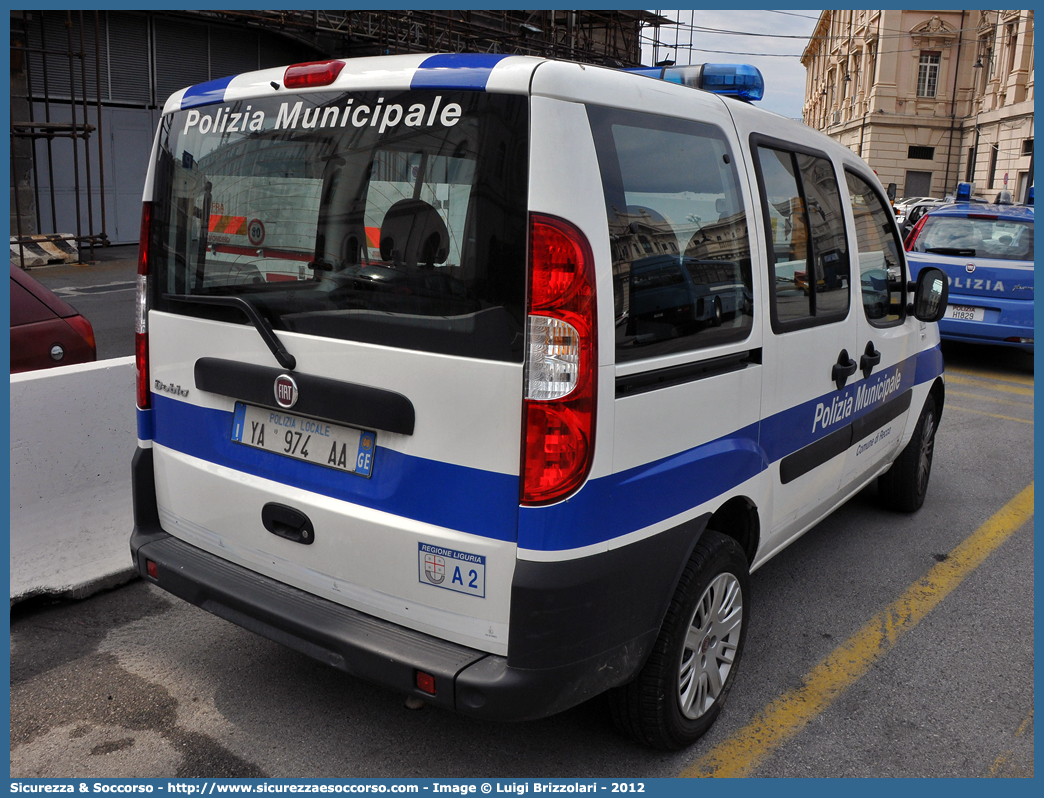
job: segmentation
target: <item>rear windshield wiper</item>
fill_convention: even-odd
[[[170,301],[188,303],[218,305],[233,307],[238,309],[245,313],[281,366],[289,370],[294,370],[296,366],[296,358],[289,353],[276,336],[271,324],[260,314],[254,305],[242,298],[237,296],[164,294],[163,298]]]
[[[967,247],[929,247],[924,250],[925,252],[955,256],[963,256],[974,257],[976,254],[976,249]]]

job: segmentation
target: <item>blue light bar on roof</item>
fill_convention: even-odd
[[[687,66],[648,67],[626,70],[633,73],[661,79],[665,81],[700,89],[750,102],[763,99],[764,93],[764,78],[755,66],[744,64],[703,64]]]

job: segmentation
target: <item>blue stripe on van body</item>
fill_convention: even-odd
[[[410,89],[441,89],[448,88],[484,91],[491,71],[507,54],[484,54],[448,53],[434,55],[424,60],[416,70],[411,82]]]
[[[589,481],[579,493],[560,503],[543,507],[520,507],[518,541],[519,548],[541,551],[565,550],[604,542],[665,520],[709,500],[756,476],[775,462],[823,438],[912,389],[914,385],[932,380],[943,372],[941,349],[937,346],[850,385],[779,412],[753,425],[692,449],[612,475]],[[860,390],[894,378],[900,372],[898,391],[856,410],[855,405]],[[829,410],[835,399],[842,405],[852,398],[852,411],[828,425],[813,425],[818,404]]]
[[[378,446],[374,458],[372,475],[369,479],[231,442],[233,412],[201,407],[153,393],[155,442],[179,452],[242,472],[381,511],[498,540],[514,541],[516,537],[519,483],[517,477],[415,457]]]
[[[228,76],[195,85],[187,89],[181,100],[181,110],[206,105],[222,102],[228,85],[235,76]]]
[[[601,543],[663,521],[726,492],[765,470],[770,464],[834,432],[919,384],[933,380],[943,371],[942,350],[937,346],[858,382],[783,411],[754,424],[688,450],[619,473],[591,480],[569,500],[544,507],[518,507],[519,478],[411,456],[378,446],[371,480],[231,442],[233,413],[195,406],[166,396],[153,394],[155,442],[198,458],[250,474],[392,514],[498,540],[512,541],[529,550],[558,551]],[[859,389],[893,377],[901,372],[899,390],[826,426],[812,427],[817,404],[829,407],[835,397],[856,398]]]
[[[136,416],[137,436],[139,440],[145,441],[153,439],[153,418],[151,409],[146,409],[136,408]]]
[[[860,379],[854,383],[850,383],[841,391],[834,391],[779,412],[763,421],[761,440],[770,463],[781,459],[823,438],[882,405],[882,399],[857,409],[856,403],[861,391],[881,382],[887,381],[900,374],[898,390],[887,397],[888,400],[896,398],[912,388],[916,382],[916,366],[919,358],[915,355],[894,366],[871,374],[869,379]],[[818,405],[822,405],[824,414],[834,407],[838,408],[838,420],[825,426],[821,424],[813,425]],[[852,399],[852,411],[843,415],[845,404]]]
[[[518,544],[520,548],[544,551],[562,550],[597,544],[652,525],[697,506],[757,475],[769,466],[758,442],[759,424],[754,424],[727,436],[666,458],[588,482],[581,491],[564,502],[544,507],[521,507],[519,515]]]
[[[914,383],[919,384],[933,380],[944,372],[944,362],[940,344],[915,356],[916,364]]]

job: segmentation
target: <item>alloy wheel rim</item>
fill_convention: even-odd
[[[716,576],[699,599],[688,625],[679,665],[678,694],[679,708],[685,717],[695,720],[711,709],[721,693],[736,659],[743,620],[743,597],[739,582],[733,574],[725,572]]]

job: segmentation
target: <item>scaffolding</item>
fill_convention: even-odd
[[[106,199],[105,172],[106,146],[116,129],[101,131],[105,102],[107,126],[113,126],[112,107],[137,107],[138,98],[112,96],[111,44],[98,11],[11,12],[12,83],[11,87],[11,256],[26,264],[26,246],[39,241],[41,232],[75,229],[75,234],[64,236],[76,244],[77,254],[94,259],[94,247],[110,245],[109,233],[119,238],[121,217],[112,197]],[[316,57],[349,57],[434,52],[472,52],[514,55],[531,55],[622,68],[642,66],[643,41],[658,40],[658,26],[675,22],[654,12],[638,10],[575,11],[563,10],[436,10],[323,10],[240,10],[144,11],[152,26],[173,19],[267,32],[304,46],[300,50]],[[144,60],[138,73],[148,75],[156,91],[156,63]],[[110,162],[110,183],[118,179]],[[104,98],[101,86],[109,84],[109,96]],[[114,210],[106,220],[107,201]],[[156,107],[155,96],[145,106]]]
[[[551,57],[619,67],[641,66],[641,27],[659,22],[658,16],[646,11],[439,11],[433,10],[387,11],[325,10],[302,11],[204,11],[182,12],[186,16],[279,31],[332,57],[433,52],[480,52]]]
[[[74,185],[77,198],[75,204],[76,234],[62,238],[75,241],[78,257],[86,246],[93,261],[95,247],[108,245],[104,200],[99,202],[99,216],[95,218],[95,196],[92,189],[91,140],[93,135],[96,154],[100,197],[104,197],[104,154],[100,129],[102,115],[99,91],[95,91],[96,124],[89,123],[88,62],[84,38],[84,11],[78,11],[78,42],[74,36],[73,12],[67,11],[65,20],[66,40],[48,43],[42,15],[36,15],[39,22],[39,47],[29,47],[28,21],[12,16],[11,42],[13,73],[24,79],[25,96],[16,96],[16,86],[22,86],[22,80],[12,80],[10,136],[12,175],[12,202],[15,224],[11,243],[18,245],[20,265],[25,268],[25,246],[36,243],[41,239],[24,228],[35,221],[35,232],[41,231],[40,143],[46,154],[51,229],[57,232],[54,168],[54,149],[56,141],[67,140],[71,143]],[[49,57],[68,63],[70,96],[62,98],[61,105],[69,109],[70,121],[52,121],[52,106],[56,103],[49,92],[47,62]],[[30,170],[17,168],[26,155],[22,142],[27,142],[32,175],[32,193],[28,197],[18,176]],[[43,67],[43,97],[33,97],[32,62],[34,54]],[[93,71],[96,88],[99,83],[98,12],[94,11],[95,38]],[[43,120],[37,119],[37,102],[43,102]],[[81,191],[81,147],[85,191]],[[31,196],[32,208],[22,209]]]

